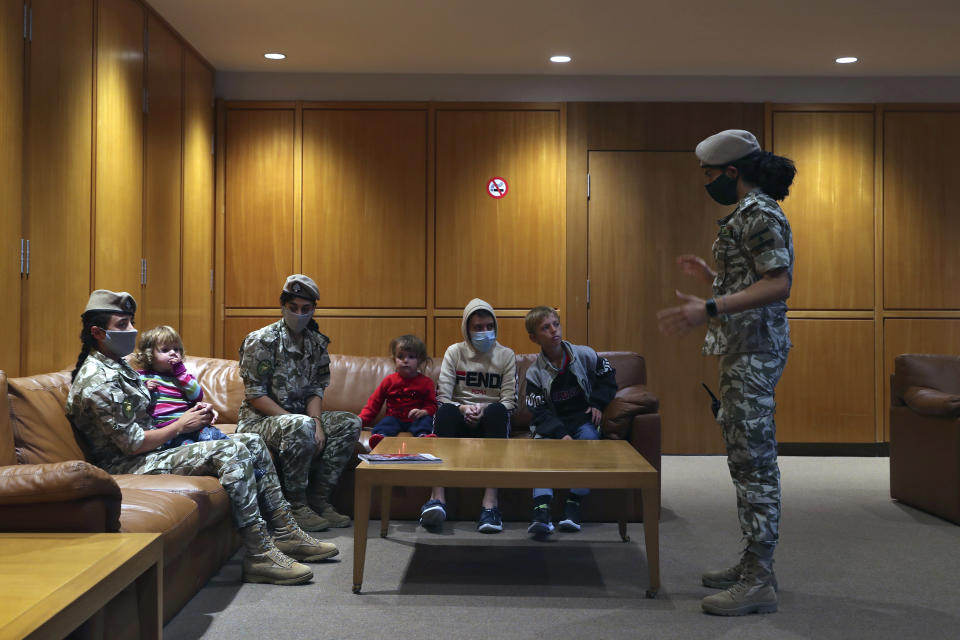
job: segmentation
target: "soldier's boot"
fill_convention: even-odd
[[[348,516],[340,514],[332,507],[328,501],[328,497],[330,492],[329,488],[318,483],[316,487],[311,487],[308,497],[308,503],[314,511],[318,513],[325,520],[329,523],[329,527],[334,528],[342,528],[349,527],[351,521]]]
[[[274,529],[273,534],[273,539],[276,546],[281,552],[301,562],[316,562],[339,555],[339,550],[334,544],[319,541],[305,533],[297,524],[290,510],[286,508],[275,510],[270,516],[270,522]]]
[[[754,613],[769,613],[776,612],[778,603],[777,594],[773,586],[772,559],[764,560],[752,552],[747,552],[741,562],[742,571],[738,582],[724,591],[704,598],[700,604],[705,612],[716,615],[739,616]]]
[[[314,577],[311,569],[287,556],[276,547],[266,527],[261,521],[253,525],[240,529],[239,533],[247,552],[242,565],[242,581],[252,583],[263,583],[281,585],[296,585],[308,582]]]
[[[743,572],[743,566],[747,552],[745,551],[740,560],[737,564],[729,568],[704,572],[702,575],[702,584],[707,587],[718,589],[727,589],[738,583]],[[775,573],[771,570],[771,583],[774,591],[778,591],[778,585]]]
[[[291,502],[290,507],[292,515],[299,526],[306,531],[323,531],[329,529],[331,525],[329,521],[320,515],[313,509],[305,503],[295,503]]]

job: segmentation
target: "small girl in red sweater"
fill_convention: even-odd
[[[359,415],[364,427],[368,427],[379,413],[384,401],[386,402],[386,416],[374,426],[368,443],[371,450],[386,436],[395,436],[401,431],[405,430],[418,437],[433,437],[433,417],[437,409],[435,386],[433,380],[421,372],[429,361],[424,342],[415,336],[407,334],[391,340],[390,351],[395,362],[396,372],[383,379]]]

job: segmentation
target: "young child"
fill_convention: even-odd
[[[390,342],[390,352],[394,360],[396,371],[384,378],[372,395],[359,415],[364,427],[369,426],[386,401],[386,416],[373,427],[368,443],[371,450],[386,436],[394,436],[405,430],[418,437],[433,437],[433,417],[437,410],[435,387],[432,379],[422,373],[429,361],[425,344],[416,336],[407,334],[394,339]]]
[[[182,434],[164,443],[159,449],[166,449],[186,444],[193,444],[199,441],[217,440],[226,438],[225,434],[212,425],[218,416],[210,405],[202,402],[203,391],[196,379],[187,371],[183,363],[184,347],[181,338],[173,327],[162,325],[146,331],[141,335],[139,346],[133,357],[133,363],[144,383],[151,393],[150,412],[154,429],[174,422],[188,411],[205,412],[209,417],[209,424],[196,431]]]
[[[599,438],[599,428],[603,411],[617,392],[615,371],[608,361],[589,347],[575,345],[563,340],[559,316],[552,307],[539,306],[532,309],[525,317],[525,326],[532,341],[540,346],[541,350],[536,360],[526,371],[526,404],[533,414],[531,426],[536,438],[595,440]],[[550,534],[554,529],[550,513],[553,491],[547,487],[533,490],[533,507],[529,533],[542,536]],[[564,515],[558,526],[562,531],[579,531],[581,499],[589,493],[589,489],[571,489],[565,504]]]
[[[450,346],[446,351],[442,362],[437,391],[439,406],[434,423],[434,432],[439,437],[466,437],[505,438],[509,436],[510,416],[516,405],[516,359],[513,351],[497,342],[497,320],[492,306],[480,299],[472,299],[463,310],[461,330],[465,340]],[[503,530],[496,489],[488,487],[484,493],[478,528],[480,532],[495,533]],[[434,487],[430,499],[422,506],[420,522],[423,527],[434,530],[446,519],[444,487]]]

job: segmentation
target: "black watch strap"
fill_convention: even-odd
[[[711,299],[706,300],[705,305],[707,316],[712,318],[718,316],[718,309],[717,304],[715,299],[711,298]]]

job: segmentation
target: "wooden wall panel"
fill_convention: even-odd
[[[779,112],[772,115],[772,152],[794,159],[798,172],[789,196],[782,205],[793,229],[795,252],[794,285],[789,302],[791,309],[860,310],[872,309],[874,304],[874,112]]]
[[[436,138],[436,308],[461,308],[473,297],[482,297],[498,308],[528,308],[542,303],[562,308],[564,296],[564,249],[565,245],[564,174],[560,111],[463,111],[437,111]],[[488,180],[496,176],[506,179],[509,189],[506,197],[494,199],[486,191]]]
[[[33,0],[33,39],[30,51],[26,162],[26,235],[31,241],[32,262],[24,296],[24,312],[29,321],[23,325],[24,374],[54,371],[73,366],[80,348],[78,337],[80,326],[79,318],[91,290],[90,250],[91,214],[92,95],[94,14],[92,0]],[[51,312],[51,301],[55,299],[58,312]],[[139,235],[129,241],[139,244]]]
[[[94,287],[128,292],[139,298],[143,199],[143,163],[144,11],[142,5],[132,0],[98,0],[96,99],[96,148],[94,205],[95,223],[94,250]]]
[[[516,353],[534,353],[540,348],[530,341],[524,325],[524,319],[516,317],[498,317],[498,342],[512,349]],[[434,348],[430,355],[441,360],[447,348],[453,344],[465,340],[461,331],[462,318],[436,317],[435,322],[435,331]]]
[[[713,262],[710,250],[717,228],[714,221],[730,209],[716,205],[703,190],[703,176],[689,152],[590,152],[591,198],[589,205],[589,270],[591,297],[588,318],[588,344],[598,350],[633,350],[646,357],[649,385],[660,397],[663,426],[663,452],[722,452],[720,435],[709,409],[709,399],[700,384],[704,381],[716,391],[717,379],[716,360],[700,355],[704,332],[702,328],[682,338],[664,338],[658,330],[656,311],[677,304],[676,289],[702,297],[709,296],[709,286],[681,273],[674,262],[678,255],[691,253]]]
[[[889,442],[890,377],[893,373],[895,356],[906,353],[922,353],[960,355],[960,318],[916,318],[888,319],[884,320],[884,344],[883,365],[884,383],[883,387],[884,401],[884,440]]]
[[[424,338],[427,320],[423,317],[315,317],[321,332],[332,339],[328,352],[333,353],[366,356],[389,356],[389,344],[393,338],[406,334],[413,334]],[[226,319],[224,339],[225,347],[225,358],[236,359],[244,338],[252,331],[266,326],[280,318],[262,317],[232,317]]]
[[[777,388],[777,439],[782,442],[846,443],[873,443],[876,438],[874,355],[874,320],[837,319],[790,319],[793,345],[783,377]]]
[[[147,266],[147,283],[140,301],[139,324],[144,329],[161,324],[170,325],[180,331],[180,273],[182,268],[192,269],[193,260],[187,253],[181,254],[182,108],[182,47],[179,40],[151,14],[148,18],[149,46],[147,61],[147,87],[149,94],[149,112],[146,120],[143,237],[143,253]]]
[[[426,302],[427,110],[378,110],[305,109],[303,113],[303,205],[302,241],[303,271],[321,280],[322,305],[326,308],[425,308]]]
[[[270,308],[278,307],[279,295],[286,277],[294,272],[294,217],[297,211],[294,195],[294,109],[230,109],[226,116],[225,259],[225,307]]]
[[[4,256],[0,266],[0,281],[6,294],[0,309],[0,326],[4,327],[0,341],[0,368],[10,376],[18,376],[20,372],[20,319],[21,277],[19,264],[20,244],[22,237],[23,137],[23,78],[24,59],[23,18],[24,4],[19,0],[0,0],[0,255]]]
[[[883,196],[884,200],[883,228],[884,258],[884,304],[887,309],[960,309],[960,262],[957,258],[957,248],[960,244],[960,201],[947,186],[955,182],[956,150],[960,144],[960,111],[952,112],[885,112],[884,117]]]
[[[187,50],[184,55],[183,138],[183,227],[182,243],[184,261],[181,275],[181,335],[193,354],[206,356],[213,355],[213,289],[212,284],[215,252],[214,241],[213,73],[200,59]]]

